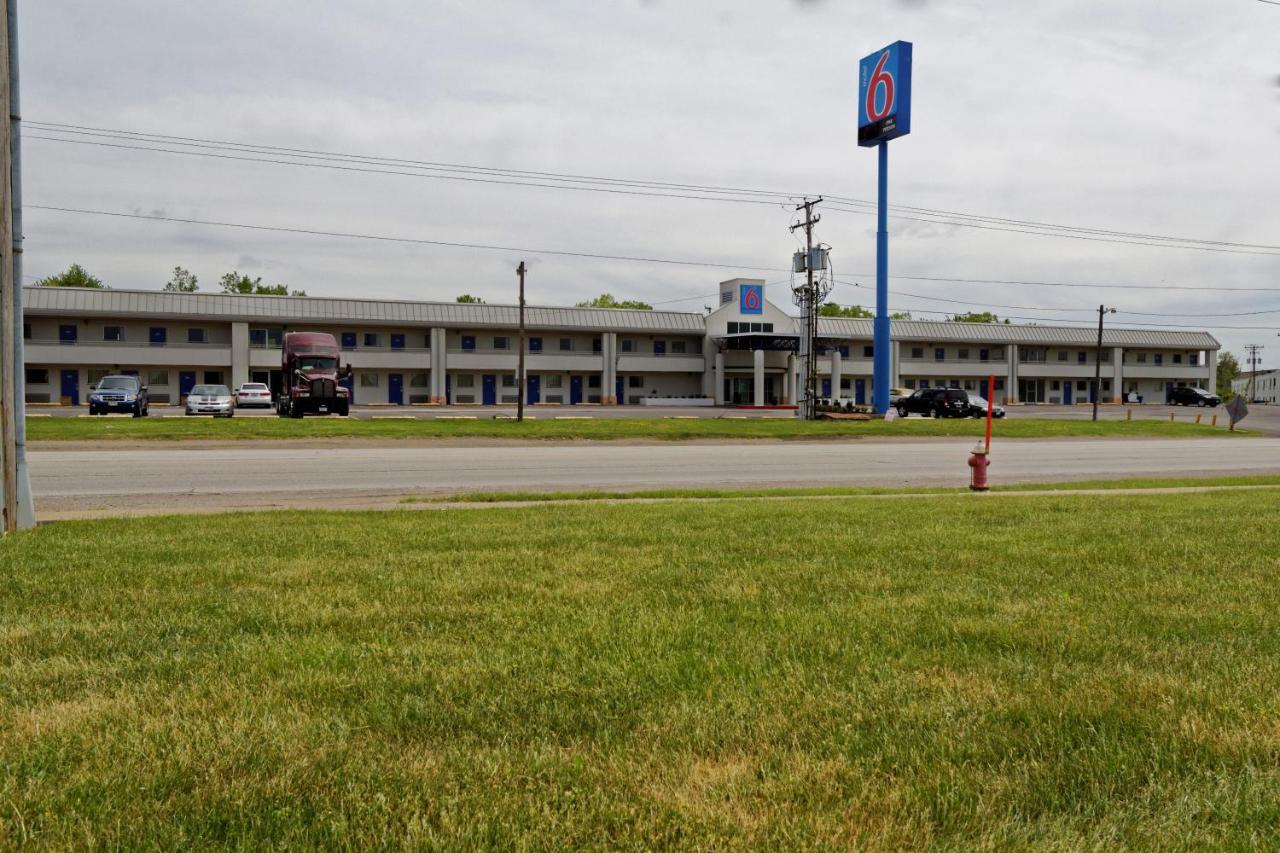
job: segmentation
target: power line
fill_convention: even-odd
[[[32,204],[25,204],[25,208],[67,213],[127,219],[157,221],[248,230],[408,244],[571,257],[711,268],[774,272],[786,272],[782,269],[711,262],[634,256],[627,256],[522,247],[515,247],[369,234],[209,220]]]
[[[301,167],[320,168],[398,176],[657,197],[663,197],[770,206],[793,201],[805,194],[746,188],[627,179],[392,158],[285,147],[77,125],[28,121],[27,126],[64,136],[44,136],[30,133],[29,138],[65,143]],[[894,205],[895,219],[985,230],[1152,247],[1267,255],[1280,253],[1280,246],[1200,239],[1073,226],[920,207]],[[833,196],[832,210],[869,216],[869,212],[851,206],[872,206],[872,202],[851,197]],[[109,142],[64,137],[68,135],[118,140]],[[178,148],[152,147],[166,144],[182,146]],[[219,154],[190,148],[229,152]],[[398,168],[366,168],[391,165]],[[425,171],[401,171],[406,168]]]
[[[919,276],[894,274],[890,277],[894,279],[948,283],[999,285],[1034,287],[1050,287],[1131,290],[1157,290],[1161,291],[1174,290],[1210,292],[1280,292],[1280,287],[1246,287],[1224,286],[1176,285],[1163,284],[1151,285],[1107,283],[1050,282],[1045,281],[945,277],[939,276]],[[870,278],[873,273],[857,272],[851,274]],[[839,280],[847,284],[852,282]]]

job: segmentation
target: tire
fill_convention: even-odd
[[[140,418],[142,415],[142,408],[141,404],[136,404],[132,413],[132,417],[136,418]]]
[[[234,411],[229,411],[226,415],[227,418],[231,418],[234,417]]]
[[[909,413],[905,407],[897,407],[898,416],[901,418],[908,418]]]
[[[1207,402],[1206,401],[1202,399],[1202,400],[1198,401],[1198,406],[1203,408],[1203,407],[1207,406]]]

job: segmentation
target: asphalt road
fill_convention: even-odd
[[[400,444],[395,446],[241,447],[210,449],[154,448],[86,450],[35,449],[28,454],[38,511],[46,519],[83,515],[278,507],[334,508],[385,505],[411,494],[443,494],[483,490],[651,489],[669,487],[736,487],[854,485],[904,486],[919,485],[963,486],[967,483],[969,438],[912,441],[677,443],[632,444],[606,443],[479,445],[466,443]],[[1040,482],[1132,477],[1280,473],[1280,440],[1269,438],[1210,439],[1086,440],[1019,440],[1000,443],[994,448],[991,475],[994,482]]]

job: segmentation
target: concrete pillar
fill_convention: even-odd
[[[717,350],[714,357],[715,378],[712,397],[716,406],[723,406],[725,402],[724,393],[724,356],[723,352]]]
[[[1114,347],[1112,353],[1113,368],[1112,391],[1112,402],[1123,402],[1124,398],[1124,388],[1123,365],[1124,351],[1122,347]]]
[[[834,400],[839,400],[841,396],[842,368],[842,358],[840,350],[838,347],[832,349],[830,371],[831,377],[831,398]]]
[[[243,384],[249,381],[249,331],[247,322],[232,322],[231,327],[231,386],[233,390]]]
[[[753,404],[757,406],[762,406],[766,404],[765,396],[764,351],[758,349],[753,351]]]
[[[617,335],[613,331],[602,334],[602,347],[603,361],[601,399],[601,405],[617,405],[616,386],[617,358]]]
[[[703,348],[704,368],[702,380],[702,396],[711,398],[715,397],[715,387],[718,377],[715,367],[718,348],[714,340],[708,336],[703,338]]]
[[[795,354],[788,354],[786,362],[786,368],[783,379],[783,397],[782,402],[786,405],[795,405],[795,388],[794,384],[795,360]]]
[[[1207,350],[1205,354],[1206,367],[1207,371],[1204,389],[1213,394],[1219,393],[1216,384],[1217,354],[1217,350]]]
[[[446,403],[447,349],[446,329],[441,328],[432,328],[429,333],[430,347],[430,402],[439,404]]]
[[[1017,398],[1018,392],[1018,345],[1010,344],[1007,349],[1007,371],[1004,400],[1005,404],[1018,402]]]
[[[902,345],[902,341],[893,341],[891,344],[891,363],[890,368],[891,388],[902,388],[901,375],[901,367]],[[872,385],[869,381],[868,386]],[[868,389],[870,395],[870,386]]]

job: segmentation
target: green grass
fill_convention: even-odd
[[[1280,503],[1247,491],[1168,496],[1050,496],[1011,500],[763,502],[549,506],[498,512],[288,513],[59,523],[0,542],[0,848],[398,847],[649,848],[1269,848],[1280,836],[1280,583]]]
[[[632,491],[600,490],[554,491],[480,491],[449,495],[414,496],[403,498],[400,503],[490,503],[657,499],[710,499],[866,496],[902,494],[923,495],[965,494],[969,489],[962,487],[901,487],[829,486],[825,487],[722,489],[710,488],[674,488]],[[1018,483],[992,486],[992,492],[1139,489],[1228,486],[1280,486],[1280,476],[1273,475],[1223,476],[1067,481],[1044,483]]]
[[[888,422],[799,421],[792,419],[668,419],[656,418],[573,420],[555,420],[541,413],[539,419],[520,423],[509,420],[426,420],[311,418],[298,421],[268,417],[221,419],[171,417],[148,419],[114,418],[28,418],[27,435],[31,441],[81,440],[218,440],[364,437],[390,439],[483,438],[553,440],[575,439],[592,440],[646,439],[667,440],[718,439],[812,439],[899,436],[982,436],[985,423],[972,419],[941,420],[918,418]],[[994,430],[998,438],[1059,437],[1188,437],[1233,435],[1224,428],[1163,420],[1091,421],[1017,418],[1000,421]]]

